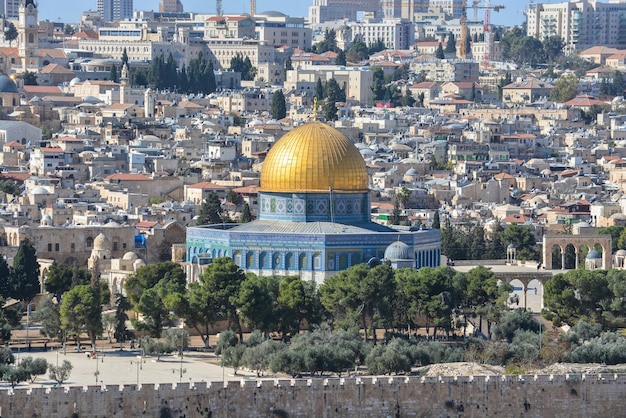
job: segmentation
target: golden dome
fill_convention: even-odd
[[[328,192],[329,190],[347,192],[367,192],[369,183],[365,164],[361,154],[351,141],[334,128],[321,122],[316,121],[302,125],[288,133],[275,143],[271,148],[263,164],[260,181],[260,192]]]

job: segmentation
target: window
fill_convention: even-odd
[[[75,243],[71,243],[71,253],[74,253],[75,251]]]
[[[59,243],[55,243],[55,250],[57,253],[60,249],[60,245]]]
[[[52,252],[52,243],[48,243],[48,252]]]

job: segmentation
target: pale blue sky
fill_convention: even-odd
[[[96,0],[79,1],[73,0],[39,0],[39,20],[47,20],[69,22],[78,22],[83,10],[96,10]],[[528,5],[529,0],[491,0],[492,5],[501,4],[506,8],[498,13],[492,13],[492,24],[511,25],[523,23],[524,17],[521,11]],[[256,0],[256,6],[257,12],[276,10],[293,16],[306,16],[308,12],[308,7],[313,1],[301,0]],[[215,0],[182,0],[185,11],[194,11],[204,13],[215,13]],[[222,2],[225,13],[241,13],[249,11],[249,0],[223,0]],[[158,10],[159,0],[134,0],[134,10]],[[561,2],[566,0],[543,0],[547,3]],[[470,7],[468,11],[468,17],[473,18],[473,11]],[[484,11],[479,11],[479,15],[483,15]]]

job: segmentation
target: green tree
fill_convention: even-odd
[[[129,58],[128,56],[126,47],[124,47],[122,54],[121,60],[122,64],[122,68],[125,64],[126,65],[128,66]]]
[[[121,347],[126,340],[127,332],[126,322],[129,318],[126,312],[131,309],[130,303],[127,297],[120,293],[115,294],[115,311],[114,318],[115,322],[114,329],[114,336],[117,342],[119,342]]]
[[[565,102],[570,100],[574,98],[578,93],[578,78],[571,74],[563,74],[557,80],[550,94],[550,100],[558,102]]]
[[[293,70],[293,65],[291,57],[292,56],[288,56],[285,60],[285,71]]]
[[[22,359],[19,365],[24,371],[24,375],[29,379],[31,383],[34,383],[37,377],[37,376],[45,374],[48,368],[48,362],[43,358],[33,358],[29,356]]]
[[[66,264],[59,264],[55,262],[49,269],[44,282],[46,291],[54,295],[58,301],[61,301],[62,295],[73,287],[73,286],[90,283],[90,273],[85,269],[79,268],[75,266],[71,266]]]
[[[286,101],[285,97],[281,89],[277,89],[274,93],[272,97],[272,101],[270,114],[273,119],[278,120],[285,118],[287,114]]]
[[[513,340],[518,330],[523,330],[530,331],[534,333],[539,333],[540,328],[540,324],[533,316],[531,312],[522,308],[518,308],[503,314],[500,320],[494,328],[494,337],[497,339],[506,339],[510,344]]]
[[[4,257],[0,257],[0,298],[5,299],[11,297],[12,293],[12,276],[11,269],[8,264]]]
[[[336,102],[328,100],[327,99],[324,103],[323,108],[323,113],[326,120],[330,121],[334,121],[338,119],[338,109],[336,105]]]
[[[36,309],[32,315],[32,322],[41,324],[41,328],[40,330],[41,334],[60,341],[62,338],[62,334],[60,312],[60,308],[59,304],[54,302],[52,295],[46,295],[38,304]]]
[[[247,202],[243,205],[240,221],[240,223],[247,223],[252,221],[253,220],[250,208]]]
[[[370,374],[377,375],[390,374],[403,374],[411,372],[412,367],[415,362],[413,349],[407,341],[399,338],[394,338],[389,343],[375,346],[369,353],[366,358],[365,363]]]
[[[358,39],[352,44],[350,49],[346,53],[346,61],[357,63],[361,62],[369,57],[369,51],[367,46],[362,40]]]
[[[199,216],[197,221],[197,225],[202,225],[215,224],[225,222],[230,222],[230,221],[222,208],[221,202],[217,194],[213,192],[209,192],[205,201],[202,203]]]
[[[186,274],[179,264],[170,261],[161,263],[145,265],[141,267],[134,273],[128,276],[125,282],[125,286],[126,294],[132,305],[137,304],[142,296],[145,290],[155,287],[161,280],[166,279],[175,283],[186,285]]]
[[[338,50],[337,46],[336,35],[336,31],[333,29],[326,29],[324,35],[324,39],[316,44],[313,48],[315,53],[321,54],[325,52],[330,51],[336,52]]]
[[[508,85],[512,83],[512,77],[510,72],[506,72],[505,77],[498,80],[496,88],[499,100],[502,101],[503,97],[503,88]]]
[[[277,301],[279,290],[279,285],[281,278],[274,276],[259,276],[249,273],[241,283],[235,300],[235,304],[241,316],[241,318],[250,328],[260,330],[266,335],[277,328],[277,323],[279,319],[277,311]]]
[[[335,62],[335,65],[341,66],[345,66],[347,65],[346,54],[344,50],[338,48],[337,55]]]
[[[185,293],[186,280],[184,272],[177,272],[175,267],[171,267],[169,274],[165,273],[159,281],[153,286],[144,290],[139,299],[134,305],[134,308],[143,315],[143,321],[136,321],[136,325],[141,329],[148,330],[153,337],[160,338],[162,333],[163,328],[169,319],[170,311],[174,310],[179,307]],[[176,264],[171,262],[161,263],[164,264],[173,264],[181,270],[183,269]],[[174,269],[174,274],[170,273]]]
[[[19,34],[15,25],[12,21],[8,21],[6,28],[4,30],[4,39],[9,42],[9,47],[11,47],[13,41],[17,39],[19,35]]]
[[[59,385],[66,381],[70,377],[71,371],[73,368],[72,364],[67,360],[63,360],[62,364],[58,367],[51,364],[48,365],[49,375],[49,379],[56,381]]]
[[[324,87],[320,78],[318,78],[315,87],[315,92],[314,96],[318,101],[322,101],[325,97],[325,92]]]
[[[11,277],[10,296],[18,300],[29,301],[40,291],[40,281],[39,283],[40,272],[35,249],[27,238],[21,241],[13,261],[13,267]]]
[[[444,51],[441,43],[439,43],[437,48],[435,52],[435,57],[438,59],[444,59],[445,57]]]
[[[276,309],[279,322],[279,328],[284,338],[287,334],[293,336],[299,333],[301,325],[306,321],[310,326],[318,322],[320,318],[322,309],[321,304],[314,281],[305,281],[296,276],[286,276],[279,283]]]
[[[341,272],[336,275],[326,279],[319,289],[321,303],[333,316],[335,323],[348,327],[353,327],[359,320],[365,332],[366,341],[370,332],[375,344],[377,340],[376,330],[380,322],[387,329],[393,320],[393,313],[392,309],[396,283],[390,266],[383,264],[370,269],[366,264],[359,264]]]
[[[547,61],[551,63],[555,62],[562,52],[564,45],[563,39],[557,35],[553,35],[543,40],[543,47],[544,51]]]
[[[85,332],[89,335],[93,347],[95,343],[96,336],[102,333],[102,326],[100,296],[98,292],[90,285],[79,285],[66,292],[60,306],[61,326],[62,330],[75,337],[78,343],[81,332]]]
[[[516,224],[509,224],[502,233],[502,241],[507,245],[511,243],[516,247],[517,258],[521,260],[532,260],[539,261],[540,254],[537,248],[536,241],[533,231],[529,227]]]
[[[402,212],[400,208],[399,198],[395,198],[397,199],[394,199],[394,207],[391,214],[389,218],[389,223],[392,225],[400,225]]]
[[[454,34],[451,32],[449,32],[448,37],[445,49],[442,51],[446,54],[456,54],[456,40]]]
[[[114,63],[113,65],[112,63],[109,76],[110,81],[117,83],[119,82],[119,76],[117,68]]]
[[[75,27],[69,24],[66,24],[63,30],[64,34],[69,36],[74,35],[74,34],[76,31]]]
[[[372,67],[371,70],[373,73],[373,80],[371,88],[373,95],[373,100],[376,101],[382,100],[384,98],[385,90],[385,86],[384,73],[381,67]]]
[[[611,226],[609,227],[600,228],[596,230],[596,235],[611,235],[612,241],[612,253],[614,253],[618,250],[625,247],[620,246],[620,239],[626,228],[622,226]],[[626,245],[626,233],[621,242],[622,245]]]
[[[245,278],[245,273],[234,262],[231,258],[227,257],[215,259],[204,271],[200,276],[200,280],[204,282],[207,288],[211,289],[214,300],[216,313],[222,318],[228,320],[237,330],[242,341],[243,331],[241,325],[240,316],[237,307],[237,300],[241,285]]]
[[[410,89],[406,88],[405,93],[402,97],[401,101],[401,105],[404,107],[412,107],[415,105],[416,101],[412,94],[411,95]]]
[[[439,210],[436,210],[433,217],[432,228],[435,229],[440,229],[441,225],[440,224],[440,217]]]

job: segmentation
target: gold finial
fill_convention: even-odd
[[[315,122],[317,119],[317,113],[318,101],[317,97],[314,98],[313,107],[313,118]]]

